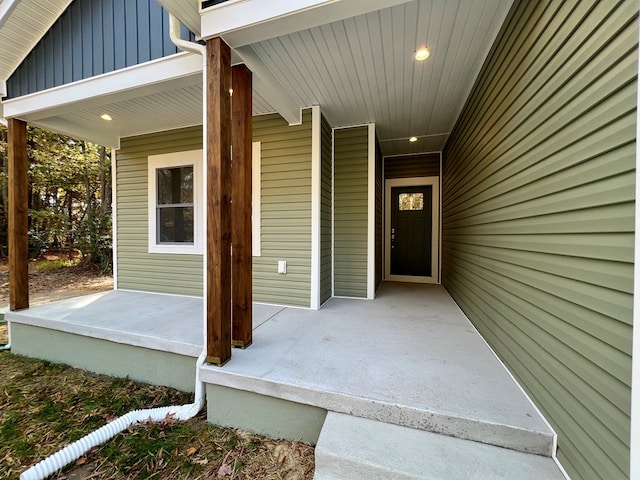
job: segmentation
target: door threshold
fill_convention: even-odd
[[[387,275],[384,279],[385,281],[389,281],[411,283],[436,284],[438,283],[437,278],[432,277],[428,277],[405,275]]]

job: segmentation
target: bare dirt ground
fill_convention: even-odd
[[[72,264],[67,266],[66,263],[70,263],[66,254],[45,254],[41,259],[29,262],[29,282],[30,304],[34,305],[109,289],[113,288],[113,276],[100,273],[94,269],[83,268]],[[9,300],[9,270],[7,261],[3,259],[0,263],[0,305],[6,305]]]

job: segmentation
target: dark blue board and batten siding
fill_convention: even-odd
[[[75,0],[64,12],[7,81],[8,98],[13,98],[44,90],[128,67],[177,53],[177,49],[170,40],[168,29],[168,13],[154,0]],[[194,40],[195,36],[182,27],[182,37]]]

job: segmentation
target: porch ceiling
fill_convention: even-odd
[[[319,104],[333,128],[374,122],[384,155],[398,155],[442,150],[466,100],[487,54],[513,0],[413,0],[364,14],[310,27],[309,17],[287,16],[287,34],[274,37],[273,30],[256,30],[255,26],[233,31],[228,38],[238,62],[245,61],[255,72],[253,113],[257,115],[278,111],[291,122],[292,111]],[[49,113],[11,110],[6,101],[4,113],[8,117],[11,112],[30,123],[113,146],[117,146],[118,138],[202,123],[200,75],[194,75],[191,80],[164,84],[162,88],[147,86],[125,94],[79,100],[65,110],[53,109]],[[194,23],[198,2],[162,0],[163,5],[186,22]],[[418,62],[412,57],[415,50],[425,44],[432,54],[425,62]],[[106,112],[119,121],[106,124],[99,116]],[[12,0],[0,0],[0,14],[4,4]],[[411,144],[408,140],[413,135],[419,139]]]
[[[353,17],[348,2],[321,2],[317,8],[222,34],[226,41],[243,57],[256,57],[273,72],[279,88],[286,92],[299,107],[319,105],[333,127],[375,122],[384,155],[398,155],[442,150],[474,83],[484,60],[511,5],[513,0],[405,0],[395,5]],[[199,13],[197,0],[158,0],[187,24],[195,28]],[[415,49],[427,45],[432,55],[424,62],[416,62],[413,56]],[[340,8],[344,13],[342,19],[321,25],[318,19],[338,16]],[[234,8],[232,1],[228,7],[216,7],[216,16]],[[412,143],[407,141],[414,135],[419,141]],[[283,36],[275,32],[284,28]]]
[[[482,65],[512,2],[508,0],[416,0],[392,7],[254,43],[250,47],[271,69],[283,87],[300,106],[320,105],[331,125],[335,127],[374,122],[384,155],[394,155],[442,150],[468,96]],[[414,50],[426,45],[432,54],[425,62],[414,60]],[[419,141],[411,143],[407,140],[415,135]]]

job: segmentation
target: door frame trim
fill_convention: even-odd
[[[395,281],[417,283],[438,283],[440,266],[439,263],[439,241],[440,221],[439,217],[440,207],[439,177],[410,177],[412,178],[385,179],[385,260],[384,279],[390,281]],[[432,186],[432,246],[431,250],[432,258],[432,269],[431,276],[390,275],[390,263],[391,199],[391,187],[402,187],[403,186]]]

